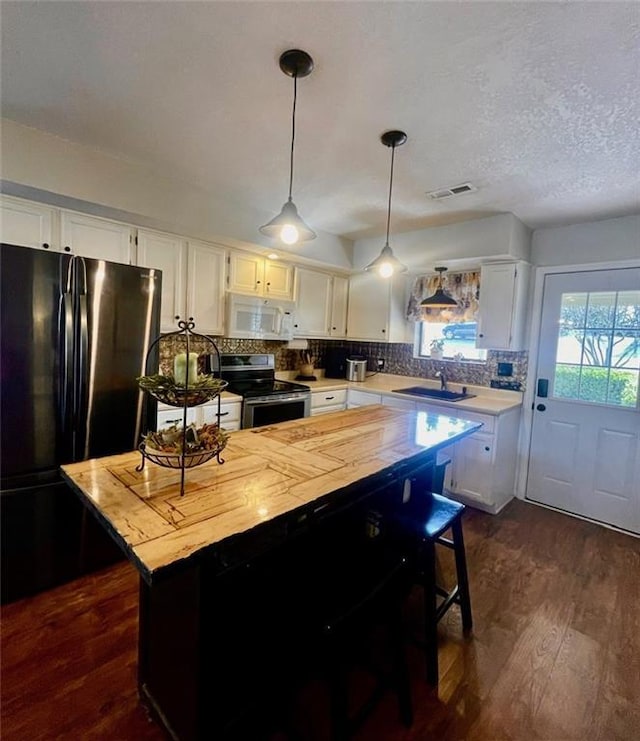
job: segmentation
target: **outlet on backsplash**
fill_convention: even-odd
[[[385,362],[384,358],[377,358],[376,363],[376,370],[379,371],[383,371],[385,366]]]

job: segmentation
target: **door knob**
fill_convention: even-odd
[[[536,408],[537,410],[542,412],[546,410],[546,406],[543,404],[541,403],[536,406]]]

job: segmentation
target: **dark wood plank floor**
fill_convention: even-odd
[[[640,735],[640,540],[516,500],[497,518],[468,509],[465,526],[475,624],[472,638],[462,639],[457,608],[452,609],[440,629],[440,686],[437,694],[424,683],[422,656],[418,649],[410,648],[416,722],[409,731],[399,726],[394,698],[386,697],[357,738],[390,741],[553,741],[573,739],[596,741],[631,741]],[[6,606],[2,611],[2,737],[4,741],[47,739],[105,739],[127,741],[159,741],[166,737],[138,702],[136,687],[137,573],[125,563],[39,596]],[[299,712],[299,730],[311,740],[320,739],[321,722],[302,706]],[[420,598],[416,591],[408,606],[408,620],[418,626]],[[450,572],[450,564],[444,561],[443,572]]]

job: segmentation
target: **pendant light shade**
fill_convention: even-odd
[[[304,221],[299,215],[295,204],[292,199],[295,135],[295,125],[297,94],[297,79],[308,76],[313,69],[313,60],[306,52],[296,49],[285,51],[280,57],[279,64],[282,71],[294,79],[294,91],[292,113],[292,129],[290,153],[290,170],[288,199],[283,206],[280,213],[270,221],[258,229],[261,233],[270,238],[278,240],[285,244],[290,246],[314,239],[317,235]]]
[[[459,306],[458,305],[457,301],[444,292],[442,285],[442,273],[446,271],[447,267],[436,267],[435,269],[439,274],[439,284],[435,292],[432,296],[421,301],[420,306],[426,309],[448,309]]]
[[[400,262],[395,256],[389,244],[389,239],[393,177],[395,148],[405,143],[407,139],[406,133],[398,130],[392,130],[384,133],[381,137],[381,142],[392,149],[387,216],[386,233],[386,239],[385,244],[379,256],[364,268],[367,271],[377,271],[381,277],[389,278],[395,273],[402,273],[407,271],[407,267]]]

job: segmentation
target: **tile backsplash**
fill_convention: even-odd
[[[376,343],[333,340],[309,340],[309,352],[313,357],[315,368],[323,368],[325,351],[329,348],[342,348],[349,354],[370,357],[370,371],[375,370],[375,359],[384,358],[386,373],[433,379],[436,371],[445,368],[448,380],[457,383],[464,383],[489,387],[491,380],[498,377],[497,368],[498,363],[507,362],[513,365],[513,374],[502,380],[521,382],[523,389],[526,381],[528,355],[527,351],[519,352],[489,351],[486,362],[420,359],[413,358],[413,345],[409,343]],[[285,342],[224,338],[213,338],[220,352],[239,353],[273,353],[275,358],[277,370],[296,370],[302,362],[300,351],[288,349]],[[184,349],[182,338],[174,336],[160,344],[161,366],[163,372],[172,372],[174,355]],[[197,352],[208,352],[205,348],[206,342],[193,341],[193,350]]]

